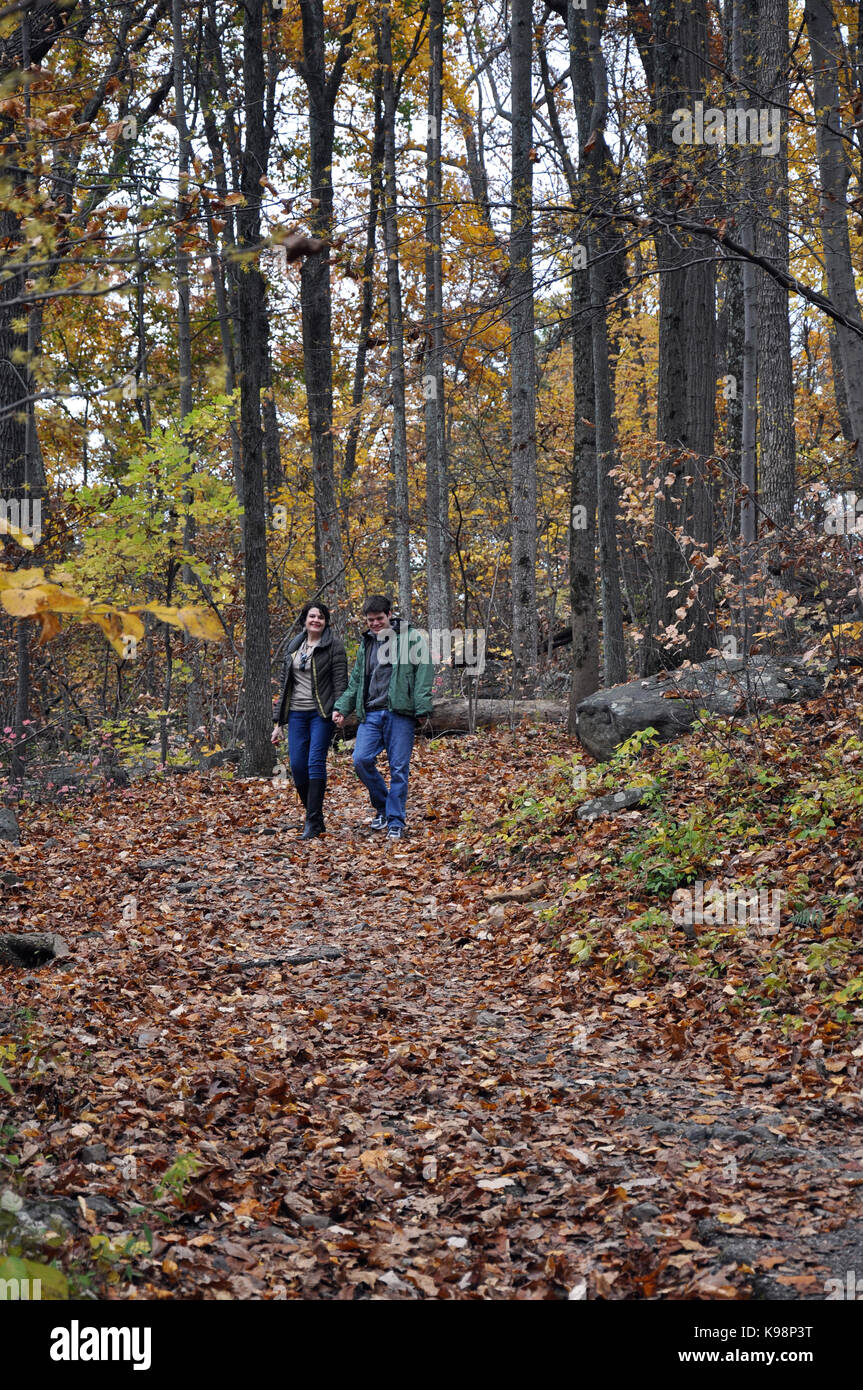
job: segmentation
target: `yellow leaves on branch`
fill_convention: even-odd
[[[154,602],[122,610],[105,603],[94,603],[47,577],[40,568],[14,571],[0,569],[0,603],[10,615],[20,618],[38,617],[41,625],[40,643],[45,643],[60,632],[59,614],[67,613],[99,626],[118,655],[125,658],[130,655],[128,639],[141,640],[145,635],[145,626],[138,614],[149,612],[160,621],[183,628],[188,636],[213,641],[220,641],[224,633],[217,618],[210,610],[191,607],[178,608]]]

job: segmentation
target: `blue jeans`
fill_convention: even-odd
[[[404,827],[405,822],[409,767],[414,741],[416,724],[413,718],[393,713],[387,710],[371,710],[358,726],[353,757],[353,765],[358,776],[368,790],[373,807],[379,813],[385,814],[389,823]],[[386,751],[390,772],[390,788],[376,767],[376,760],[382,750]]]
[[[335,731],[333,721],[323,719],[317,710],[292,711],[288,714],[288,739],[290,768],[293,779],[302,797],[305,793],[310,779],[325,779],[328,749]]]

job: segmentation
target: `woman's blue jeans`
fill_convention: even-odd
[[[300,795],[304,798],[310,779],[325,779],[328,749],[335,731],[333,721],[322,718],[317,710],[291,710],[288,717],[288,745],[291,774]]]

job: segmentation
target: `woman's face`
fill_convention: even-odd
[[[311,637],[318,637],[323,631],[326,625],[325,619],[319,608],[313,607],[308,612],[305,622],[305,626],[308,633]]]

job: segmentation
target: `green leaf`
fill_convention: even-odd
[[[0,1279],[9,1280],[13,1279],[19,1281],[28,1277],[26,1261],[17,1257],[7,1256],[0,1259]]]

